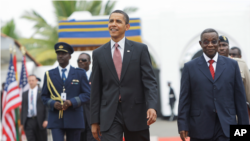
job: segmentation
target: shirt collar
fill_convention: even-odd
[[[216,53],[212,60],[214,60],[216,63],[218,59],[218,52],[216,52]],[[203,55],[207,63],[210,59],[211,60],[203,51]]]
[[[70,64],[69,64],[64,68],[68,69],[65,71],[69,72],[70,68]],[[59,65],[58,67],[60,72],[63,72],[60,70],[64,69]]]
[[[38,87],[37,85],[36,88],[35,86],[32,90],[30,87],[29,91],[30,90],[36,91]]]
[[[123,49],[125,42],[125,36],[118,42],[120,48],[121,47]],[[114,42],[111,38],[111,50],[113,48],[116,42]]]

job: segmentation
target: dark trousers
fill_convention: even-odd
[[[51,129],[52,133],[52,135],[53,141],[64,141],[64,134],[66,134],[66,140],[69,141],[80,141],[80,135],[82,130],[80,129]]]
[[[109,130],[104,132],[102,132],[102,136],[101,140],[104,141],[122,141],[123,139],[123,132],[126,141],[149,141],[149,129],[144,130],[140,131],[136,131],[134,132],[130,131],[127,129],[123,119],[121,104],[120,102],[118,105],[118,106],[114,121],[113,122]]]
[[[85,125],[86,126],[85,130],[81,132],[81,136],[80,141],[96,141],[93,136],[90,128],[88,124],[87,125],[87,121]]]
[[[27,120],[25,126],[25,134],[27,138],[28,141],[47,141],[47,130],[45,129],[40,130],[42,129],[40,129],[36,118],[27,118]]]
[[[212,139],[200,139],[190,138],[190,141],[230,141],[230,138],[226,137],[224,133],[219,120],[218,115],[216,115],[215,124],[214,134]]]
[[[173,111],[175,102],[170,102],[171,114],[172,115],[174,115],[174,112]]]

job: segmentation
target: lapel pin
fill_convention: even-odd
[[[127,52],[130,52],[130,50],[127,50]]]

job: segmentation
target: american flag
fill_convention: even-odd
[[[22,63],[22,67],[20,77],[19,87],[20,89],[20,96],[22,99],[22,93],[28,90],[29,90],[29,85],[27,80],[28,76],[28,73],[26,67],[26,58],[24,54],[23,56]],[[24,131],[21,131],[21,136],[22,140],[26,140],[26,137]]]
[[[3,98],[3,108],[2,129],[3,134],[2,136],[4,141],[16,141],[16,137],[15,118],[15,114],[14,109],[19,106],[21,105],[20,90],[19,92],[18,82],[16,81],[16,77],[13,64],[12,57],[12,53],[10,56],[9,70],[8,71],[4,89]]]
[[[21,94],[29,89],[29,85],[27,80],[28,76],[28,73],[26,67],[26,59],[24,54],[22,62],[22,66],[20,78],[19,88],[21,89],[21,93],[19,94]]]

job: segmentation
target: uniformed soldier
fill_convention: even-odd
[[[232,47],[229,51],[229,56],[234,59],[238,62],[241,73],[242,78],[246,93],[246,96],[248,104],[248,108],[249,122],[250,120],[250,75],[247,64],[246,63],[243,59],[240,58],[242,57],[240,48],[236,47]]]
[[[57,56],[57,61],[59,62],[59,66],[57,68],[50,70],[45,73],[42,93],[42,97],[44,104],[48,106],[49,109],[48,124],[47,128],[50,128],[52,132],[53,141],[64,141],[64,134],[66,134],[67,141],[80,141],[80,136],[81,130],[85,128],[84,118],[82,105],[90,100],[90,88],[88,80],[86,75],[86,71],[82,69],[78,68],[73,68],[69,63],[70,58],[71,60],[71,55],[74,51],[72,47],[68,44],[63,42],[59,42],[54,46]]]
[[[240,69],[241,75],[245,90],[247,102],[249,105],[250,101],[250,86],[249,88],[250,82],[250,75],[248,69],[248,67],[244,60],[242,59],[241,58],[241,54],[239,55],[234,55],[231,51],[231,54],[229,51],[229,41],[227,37],[225,36],[221,36],[219,37],[220,41],[220,44],[218,49],[218,53],[221,55],[226,56],[224,57],[229,57],[235,60],[237,61]],[[248,110],[249,118],[250,120],[250,110],[248,105]],[[231,55],[230,56],[228,55],[230,54]],[[240,58],[236,58],[239,57],[240,57]]]

